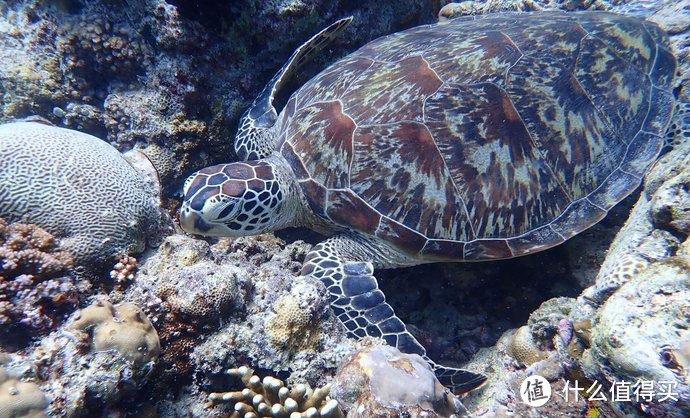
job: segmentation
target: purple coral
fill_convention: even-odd
[[[569,344],[572,338],[574,330],[572,322],[566,318],[562,318],[558,323],[558,333],[560,337],[566,346]]]
[[[74,306],[77,301],[77,290],[73,278],[69,273],[72,263],[72,258],[69,253],[60,250],[55,238],[45,231],[34,225],[17,223],[9,224],[0,217],[0,323],[4,332],[20,329],[45,330],[53,327],[58,310],[55,308]]]

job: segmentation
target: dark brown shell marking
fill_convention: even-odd
[[[653,24],[625,16],[595,12],[550,12],[457,19],[443,24],[422,26],[375,40],[322,72],[294,94],[280,118],[285,136],[281,152],[291,164],[313,211],[328,221],[379,237],[410,253],[435,258],[476,260],[512,257],[552,247],[599,221],[609,209],[639,185],[642,175],[658,154],[675,102],[670,88],[677,67],[665,34]]]

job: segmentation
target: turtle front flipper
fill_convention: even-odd
[[[390,265],[392,261],[387,249],[378,252],[373,242],[364,242],[361,238],[341,235],[329,239],[315,246],[307,256],[302,274],[319,278],[326,286],[329,292],[329,300],[331,307],[336,315],[348,330],[348,336],[359,339],[366,336],[383,338],[387,343],[406,353],[418,354],[430,363],[441,383],[455,391],[468,392],[478,387],[486,380],[485,376],[470,371],[438,365],[427,357],[425,348],[408,332],[405,325],[395,314],[391,306],[385,302],[385,298],[373,274],[373,264],[369,260],[385,265]]]
[[[277,93],[297,70],[310,60],[321,50],[333,41],[352,20],[352,16],[337,21],[312,37],[295,51],[284,66],[280,69],[265,87],[242,117],[234,144],[237,156],[242,160],[255,160],[267,157],[274,149],[278,135],[273,131],[278,115],[273,103]]]

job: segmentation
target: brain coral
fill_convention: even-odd
[[[61,239],[62,246],[72,252],[77,262],[99,260],[134,250],[143,250],[147,233],[158,227],[160,217],[158,193],[148,184],[148,178],[138,171],[114,148],[98,138],[75,131],[32,122],[19,122],[0,125],[0,215],[11,222],[22,221],[36,224]]]
[[[539,349],[531,334],[528,326],[522,326],[515,332],[509,342],[507,349],[508,354],[520,363],[522,364],[529,365],[544,359],[547,357],[547,353]]]

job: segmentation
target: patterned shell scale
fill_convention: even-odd
[[[614,14],[583,12],[577,13],[505,14],[418,27],[373,41],[320,73],[293,95],[280,116],[281,140],[279,151],[290,162],[313,211],[325,219],[384,239],[412,254],[428,259],[478,260],[508,258],[553,247],[596,223],[619,201],[639,186],[644,171],[657,157],[674,104],[671,86],[677,67],[665,36],[655,24]]]

